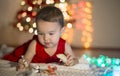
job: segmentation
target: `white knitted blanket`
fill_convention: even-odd
[[[4,60],[0,60],[0,76],[49,76],[47,72],[46,72],[48,69],[48,65],[52,66],[56,66],[57,68],[58,69],[54,72],[56,72],[56,76],[102,76],[102,75],[104,71],[100,71],[102,72],[98,71],[101,69],[95,68],[93,69],[88,66],[88,64],[77,64],[73,66],[70,67],[62,65],[54,64],[39,64],[31,63],[31,67],[35,66],[39,66],[40,68],[40,72],[38,73],[36,73],[32,70],[25,71],[21,72],[16,71],[16,69],[17,63],[12,62]]]

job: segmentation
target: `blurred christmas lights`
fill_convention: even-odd
[[[96,57],[91,57],[86,54],[83,55],[83,56],[89,63],[97,66],[98,67],[107,67],[116,66],[120,66],[120,58],[115,58],[113,57],[114,58],[107,57],[109,56],[99,55],[99,57],[95,58]]]
[[[76,5],[76,2],[75,4],[71,4],[71,10],[72,18],[76,19],[76,22],[74,23],[76,27],[76,29],[80,29],[82,33],[81,41],[82,41],[84,48],[89,48],[93,40],[92,35],[93,31],[92,22],[92,3],[90,1],[84,0],[79,1]]]

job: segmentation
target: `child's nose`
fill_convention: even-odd
[[[47,36],[49,35],[44,35],[44,40],[47,41],[49,37]]]

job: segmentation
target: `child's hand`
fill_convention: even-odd
[[[22,59],[19,59],[17,69],[17,71],[21,71],[25,69],[25,67],[23,63],[22,64]]]
[[[74,65],[74,57],[69,54],[65,55],[67,56],[67,62],[65,63],[67,66],[71,66]]]
[[[25,69],[24,65],[20,64],[18,64],[17,69],[17,71],[23,71]]]
[[[78,59],[75,59],[72,55],[68,54],[64,55],[65,54],[58,54],[57,56],[60,60],[61,61],[66,65],[69,66],[71,66],[77,63],[78,63]]]
[[[29,66],[29,62],[24,59],[26,58],[22,57],[23,58],[19,59],[17,69],[18,71],[22,71],[28,68]]]

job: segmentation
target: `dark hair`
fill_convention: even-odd
[[[64,25],[64,20],[63,15],[60,9],[54,6],[46,6],[42,8],[37,12],[36,19],[36,23],[40,20],[48,21],[49,22],[58,22],[61,26],[62,28]]]

